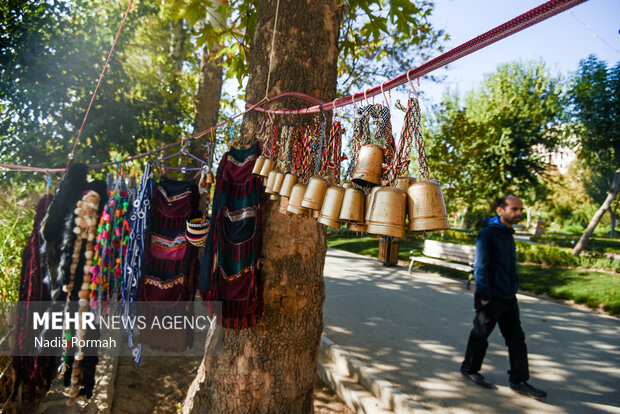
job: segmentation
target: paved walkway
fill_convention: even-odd
[[[498,328],[493,332],[482,372],[496,386],[491,390],[482,388],[464,379],[458,371],[473,318],[473,291],[465,290],[463,282],[423,272],[408,273],[404,268],[386,268],[374,259],[330,248],[327,254],[325,269],[324,331],[329,338],[365,363],[429,410],[444,413],[620,413],[620,320],[519,294],[522,322],[529,350],[531,383],[547,391],[549,395],[544,402],[516,394],[509,389],[507,374],[508,364],[507,351]]]

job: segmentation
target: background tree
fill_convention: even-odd
[[[427,123],[426,140],[431,176],[441,180],[450,208],[486,209],[500,196],[506,193],[518,194],[527,204],[545,198],[546,192],[544,174],[547,153],[556,146],[563,132],[559,126],[562,119],[564,103],[561,78],[549,74],[542,62],[513,62],[498,67],[495,73],[486,76],[479,88],[468,92],[463,100],[456,94],[447,93],[441,103]]]
[[[442,51],[442,41],[448,38],[444,31],[433,28],[429,20],[435,3],[427,0],[415,2],[408,2],[376,0],[339,1],[343,21],[338,42],[339,57],[338,70],[339,81],[338,94],[349,94],[354,88],[358,90],[377,84],[416,66],[424,61],[431,55]],[[224,80],[236,79],[241,87],[248,74],[248,63],[249,47],[253,38],[257,12],[256,2],[241,0],[222,2],[211,0],[177,0],[174,7],[179,10],[179,16],[188,20],[198,46],[204,45],[209,54],[205,63],[218,62],[223,68]],[[242,93],[229,97],[230,88],[224,90],[221,102],[225,108],[234,108],[237,100],[242,100]]]
[[[591,200],[598,206],[603,205],[609,195],[610,187],[613,187],[613,178],[610,186],[610,179],[615,174],[603,175],[602,171],[592,172],[585,170],[586,175],[583,178],[586,191]],[[606,211],[609,213],[610,227],[609,238],[615,238],[615,229],[617,209],[620,204],[620,197],[616,197],[609,205]]]
[[[340,52],[338,67],[338,92],[345,95],[365,89],[402,74],[408,70],[416,67],[443,51],[442,42],[450,38],[443,30],[435,28],[429,23],[435,2],[426,0],[413,2],[407,1],[355,0],[343,2],[343,21],[338,44]],[[434,79],[431,75],[428,79]]]
[[[10,163],[56,167],[64,166],[96,84],[100,72],[127,5],[126,1],[67,1],[49,2],[12,0],[1,5],[0,62],[0,136],[4,145],[0,149],[0,160]],[[105,162],[115,156],[132,154],[170,142],[191,125],[193,109],[191,95],[182,91],[194,88],[196,81],[178,68],[197,64],[187,54],[188,44],[183,38],[183,30],[164,14],[159,2],[147,0],[136,4],[130,13],[105,75],[82,135],[75,159],[87,162]]]
[[[608,68],[606,63],[599,60],[594,56],[590,56],[586,59],[581,61],[579,70],[575,78],[570,92],[573,105],[573,115],[580,144],[578,156],[592,173],[590,180],[606,184],[606,195],[600,207],[593,216],[585,231],[571,253],[576,256],[580,254],[603,215],[608,211],[614,218],[617,204],[613,208],[612,203],[616,199],[620,188],[620,61],[613,67]]]
[[[550,212],[557,229],[564,233],[583,232],[582,224],[584,212],[590,209],[591,198],[586,190],[583,180],[584,167],[575,159],[568,167],[564,175],[553,165],[549,165],[549,171],[547,175],[547,185],[549,189],[549,194],[543,205],[541,206],[541,210]]]

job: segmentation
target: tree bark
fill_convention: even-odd
[[[198,90],[194,99],[194,104],[196,113],[195,120],[197,132],[205,130],[217,124],[219,115],[219,107],[223,81],[223,71],[219,60],[210,60],[211,53],[206,43],[202,51],[201,65]],[[197,140],[196,145],[200,145],[208,142],[211,138],[210,133]],[[206,151],[204,150],[195,149],[193,152],[197,154]]]
[[[308,93],[325,101],[335,98],[337,82],[338,37],[341,18],[337,0],[303,1],[281,0],[280,4],[268,95],[272,96],[285,91],[296,91]],[[271,51],[272,32],[274,23],[276,0],[261,0],[259,6],[256,27],[250,51],[249,79],[246,94],[246,101],[256,103],[265,97]],[[258,112],[250,112],[244,116],[241,132],[244,144],[249,144],[257,131],[264,116]],[[271,103],[269,108],[296,108],[308,106],[296,98],[290,97]],[[286,117],[278,116],[280,124],[303,125],[308,122],[308,118],[298,116]]]
[[[195,121],[199,131],[202,131],[217,124],[219,113],[219,105],[223,81],[223,70],[221,64],[221,59],[212,60],[211,56],[218,51],[217,46],[210,50],[206,42],[202,50],[201,64],[198,90],[194,100],[196,112]],[[207,5],[207,24],[216,28],[222,29],[225,25],[222,14],[217,11],[216,4]]]
[[[610,218],[610,238],[615,238],[615,227],[617,211],[620,204],[620,200],[616,200],[614,206],[610,206],[609,210]]]
[[[614,238],[615,236],[615,217],[616,213],[614,208],[610,205],[609,209],[608,209],[610,217],[610,238]]]
[[[183,406],[183,413],[248,413],[310,413],[313,408],[313,393],[322,325],[322,307],[324,299],[323,269],[326,250],[325,229],[312,218],[281,215],[276,202],[270,201],[266,209],[263,241],[264,313],[259,325],[243,331],[224,330],[222,352],[219,356],[206,355],[190,388]],[[269,97],[284,91],[298,91],[311,94],[325,101],[335,98],[337,73],[337,42],[341,16],[337,0],[297,1],[280,0],[272,66],[269,85]],[[272,32],[276,13],[276,0],[260,0],[254,34],[250,52],[249,77],[245,101],[258,102],[265,96],[271,51]],[[253,111],[243,116],[241,145],[249,145],[265,116]],[[271,108],[283,107],[296,108],[307,106],[294,98],[272,103]],[[308,120],[300,117],[279,118],[275,122],[281,125],[301,125]]]
[[[615,173],[609,189],[606,198],[601,206],[593,216],[584,233],[572,251],[572,256],[578,256],[584,248],[596,227],[605,213],[609,208],[617,195],[620,188],[620,168]]]
[[[527,219],[526,226],[526,230],[529,231],[531,223],[531,215],[533,208],[532,206],[528,206],[526,207]]]

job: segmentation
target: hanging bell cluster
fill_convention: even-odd
[[[331,185],[327,178],[318,176],[311,177],[307,185],[299,182],[296,176],[290,173],[284,174],[278,171],[272,170],[268,177],[266,192],[270,194],[273,201],[279,199],[279,212],[288,215],[314,215],[320,224],[339,229],[343,222],[347,222],[347,230],[400,238],[405,237],[405,230],[416,232],[443,230],[449,228],[443,195],[438,182],[434,180],[417,182],[411,177],[398,177],[392,186],[374,186],[365,192],[347,182],[343,186]]]
[[[312,215],[323,225],[339,229],[344,221],[348,230],[398,238],[404,238],[406,229],[413,232],[434,231],[448,229],[449,225],[441,187],[435,179],[418,182],[412,177],[397,177],[391,186],[381,186],[383,167],[383,150],[379,145],[367,144],[360,149],[355,167],[351,176],[352,180],[340,186],[333,185],[328,178],[316,175],[309,179],[307,185],[299,182],[297,177],[290,172],[285,174],[276,169],[274,160],[261,156],[256,162],[255,173],[266,178],[266,191],[272,200],[279,200],[279,212],[288,215]]]
[[[449,229],[446,209],[441,187],[437,181],[428,179],[428,165],[419,127],[419,103],[410,99],[406,117],[407,122],[399,148],[395,147],[389,119],[389,109],[376,105],[365,106],[358,112],[363,116],[356,121],[353,145],[353,154],[348,173],[350,180],[341,186],[335,185],[333,175],[328,174],[329,167],[337,177],[340,172],[340,136],[332,133],[327,140],[325,121],[322,128],[316,129],[312,137],[305,132],[297,136],[297,141],[291,138],[291,129],[283,128],[285,139],[279,141],[272,133],[265,146],[270,157],[262,155],[256,160],[253,173],[263,177],[270,200],[279,201],[279,212],[288,215],[310,215],[323,225],[339,229],[345,222],[348,230],[398,238],[404,238],[406,230],[420,232]],[[418,182],[412,177],[397,176],[408,169],[410,151],[414,135],[422,181]],[[377,127],[373,135],[369,126],[371,117]],[[292,163],[294,150],[302,163]],[[312,151],[299,157],[300,148]]]

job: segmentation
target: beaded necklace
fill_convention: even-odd
[[[97,230],[97,241],[93,261],[90,298],[91,304],[95,309],[104,310],[101,305],[110,300],[116,300],[121,282],[122,260],[125,256],[130,228],[126,217],[129,209],[129,192],[121,186],[120,181],[116,181],[114,190],[109,190],[109,201],[105,207],[101,216]]]

